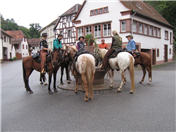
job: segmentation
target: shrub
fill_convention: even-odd
[[[17,58],[15,57],[11,58],[14,60],[17,60]]]
[[[13,61],[14,60],[10,58],[9,61]]]

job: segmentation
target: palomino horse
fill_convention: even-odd
[[[54,88],[54,92],[58,92],[58,90],[56,88],[56,74],[60,66],[61,59],[62,55],[61,54],[60,49],[54,49],[54,52],[53,50],[51,57],[52,55],[52,59],[50,63],[49,61],[47,64],[49,68],[48,70],[49,78],[48,90],[49,94],[52,94],[53,93],[50,88],[52,74],[53,74],[54,80],[53,86]],[[30,95],[31,94],[34,92],[30,89],[29,84],[29,77],[31,74],[33,70],[35,70],[39,72],[41,71],[41,63],[37,63],[32,57],[33,56],[28,56],[25,58],[24,59],[22,63],[23,67],[23,76],[25,87],[27,92],[29,91]]]
[[[151,58],[150,54],[143,52],[135,52],[134,51],[133,56],[135,59],[135,65],[134,63],[135,66],[139,64],[142,68],[143,72],[143,76],[141,81],[138,83],[141,83],[141,85],[144,80],[146,73],[146,69],[148,72],[148,74],[149,80],[147,84],[150,84],[152,80],[152,73],[151,62]]]
[[[109,59],[109,63],[111,68],[111,72],[109,71],[108,71],[110,79],[110,87],[114,87],[114,79],[113,81],[114,75],[114,69],[120,69],[121,76],[122,78],[121,83],[117,91],[117,92],[121,92],[121,90],[126,81],[125,77],[125,73],[126,69],[130,68],[129,69],[131,84],[131,88],[130,93],[132,94],[135,90],[135,86],[134,69],[134,59],[132,55],[127,52],[120,52],[115,58],[111,58]],[[99,49],[99,57],[103,59],[108,50],[104,49]]]
[[[77,60],[75,64],[76,72],[74,72],[74,74],[76,77],[76,86],[75,93],[79,92],[78,91],[78,78],[79,74],[81,74],[81,78],[84,84],[86,91],[85,97],[84,101],[88,101],[89,97],[91,99],[93,99],[93,83],[95,71],[95,60],[93,56],[89,54],[83,54],[79,56],[78,56]],[[74,59],[73,57],[74,55],[77,51],[77,49],[72,46],[67,46],[66,48],[66,52],[71,55],[72,59],[73,61]],[[83,86],[83,90],[84,92],[84,88]],[[73,75],[73,70],[72,73]]]

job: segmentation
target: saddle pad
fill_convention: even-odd
[[[37,63],[41,63],[41,58],[39,57],[35,57],[37,58],[33,58]],[[48,55],[46,60],[46,64],[47,63],[51,62],[51,57],[52,56]]]

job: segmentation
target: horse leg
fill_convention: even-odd
[[[63,85],[64,84],[63,81],[63,77],[62,79],[63,75],[64,66],[61,66],[61,73],[60,84]]]
[[[114,75],[114,70],[109,70],[108,72],[110,80],[110,88],[113,88],[114,86],[114,79],[113,81]]]
[[[68,73],[69,81],[71,81],[70,74],[71,65],[69,63],[68,68]]]
[[[46,85],[48,84],[44,81],[46,80],[45,74],[43,74],[43,78],[42,78],[45,86]]]
[[[84,101],[88,101],[89,98],[88,93],[88,85],[86,84],[88,84],[86,79],[86,75],[85,74],[81,74],[81,78],[84,83],[86,91],[85,97]]]
[[[124,85],[125,85],[127,80],[126,79],[126,73],[125,75],[126,70],[125,68],[124,73]]]
[[[43,84],[42,79],[42,74],[40,72],[40,80],[39,78],[40,84]]]
[[[85,92],[85,87],[83,81],[82,84],[82,92]]]
[[[122,78],[121,83],[117,91],[117,92],[121,92],[122,86],[123,88],[125,76],[124,75],[124,71],[120,70],[121,76]]]
[[[58,91],[56,87],[56,77],[57,71],[54,71],[54,72],[53,76],[54,80],[53,84],[54,92],[58,92]]]
[[[78,73],[76,73],[76,86],[75,93],[78,93]]]
[[[26,70],[26,72],[25,85],[27,93],[29,90],[30,95],[31,94],[34,92],[30,89],[29,82],[29,77],[31,74],[33,70],[33,69],[27,72]]]
[[[69,79],[70,79],[68,71],[68,66],[66,66],[65,69],[66,70],[67,82],[69,85],[71,83]]]
[[[150,85],[150,84],[152,80],[152,74],[151,69],[151,65],[146,68],[148,72],[149,80],[147,84]]]
[[[146,73],[146,69],[144,65],[141,65],[143,71],[143,75],[142,80],[139,82],[141,85],[144,80]]]
[[[48,82],[49,80],[48,86],[48,90],[49,94],[53,94],[53,93],[50,88],[51,81],[52,77],[52,70],[50,70],[49,74],[49,78]]]

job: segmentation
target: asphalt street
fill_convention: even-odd
[[[136,90],[133,94],[129,94],[130,86],[128,70],[126,73],[127,79],[127,83],[123,88],[121,93],[116,93],[117,89],[99,91],[94,93],[94,99],[88,102],[84,102],[85,93],[80,92],[76,95],[73,91],[69,91],[58,89],[60,91],[51,95],[48,93],[47,86],[40,85],[39,80],[39,72],[34,71],[30,77],[30,81],[29,83],[34,93],[32,94],[27,93],[24,87],[22,76],[22,61],[20,60],[10,62],[6,62],[1,65],[2,78],[1,83],[1,132],[10,131],[23,131],[21,132],[30,131],[106,131],[175,131],[175,91],[175,71],[176,64],[173,62],[158,66],[154,66],[152,71],[153,77],[151,85],[147,85],[148,75],[147,75],[143,84],[138,84],[138,83],[142,77],[142,72],[139,68],[135,70],[135,74]],[[114,80],[120,82],[120,72],[116,71]],[[59,84],[60,76],[60,70],[57,75],[57,84]],[[74,81],[73,76],[72,79]]]

